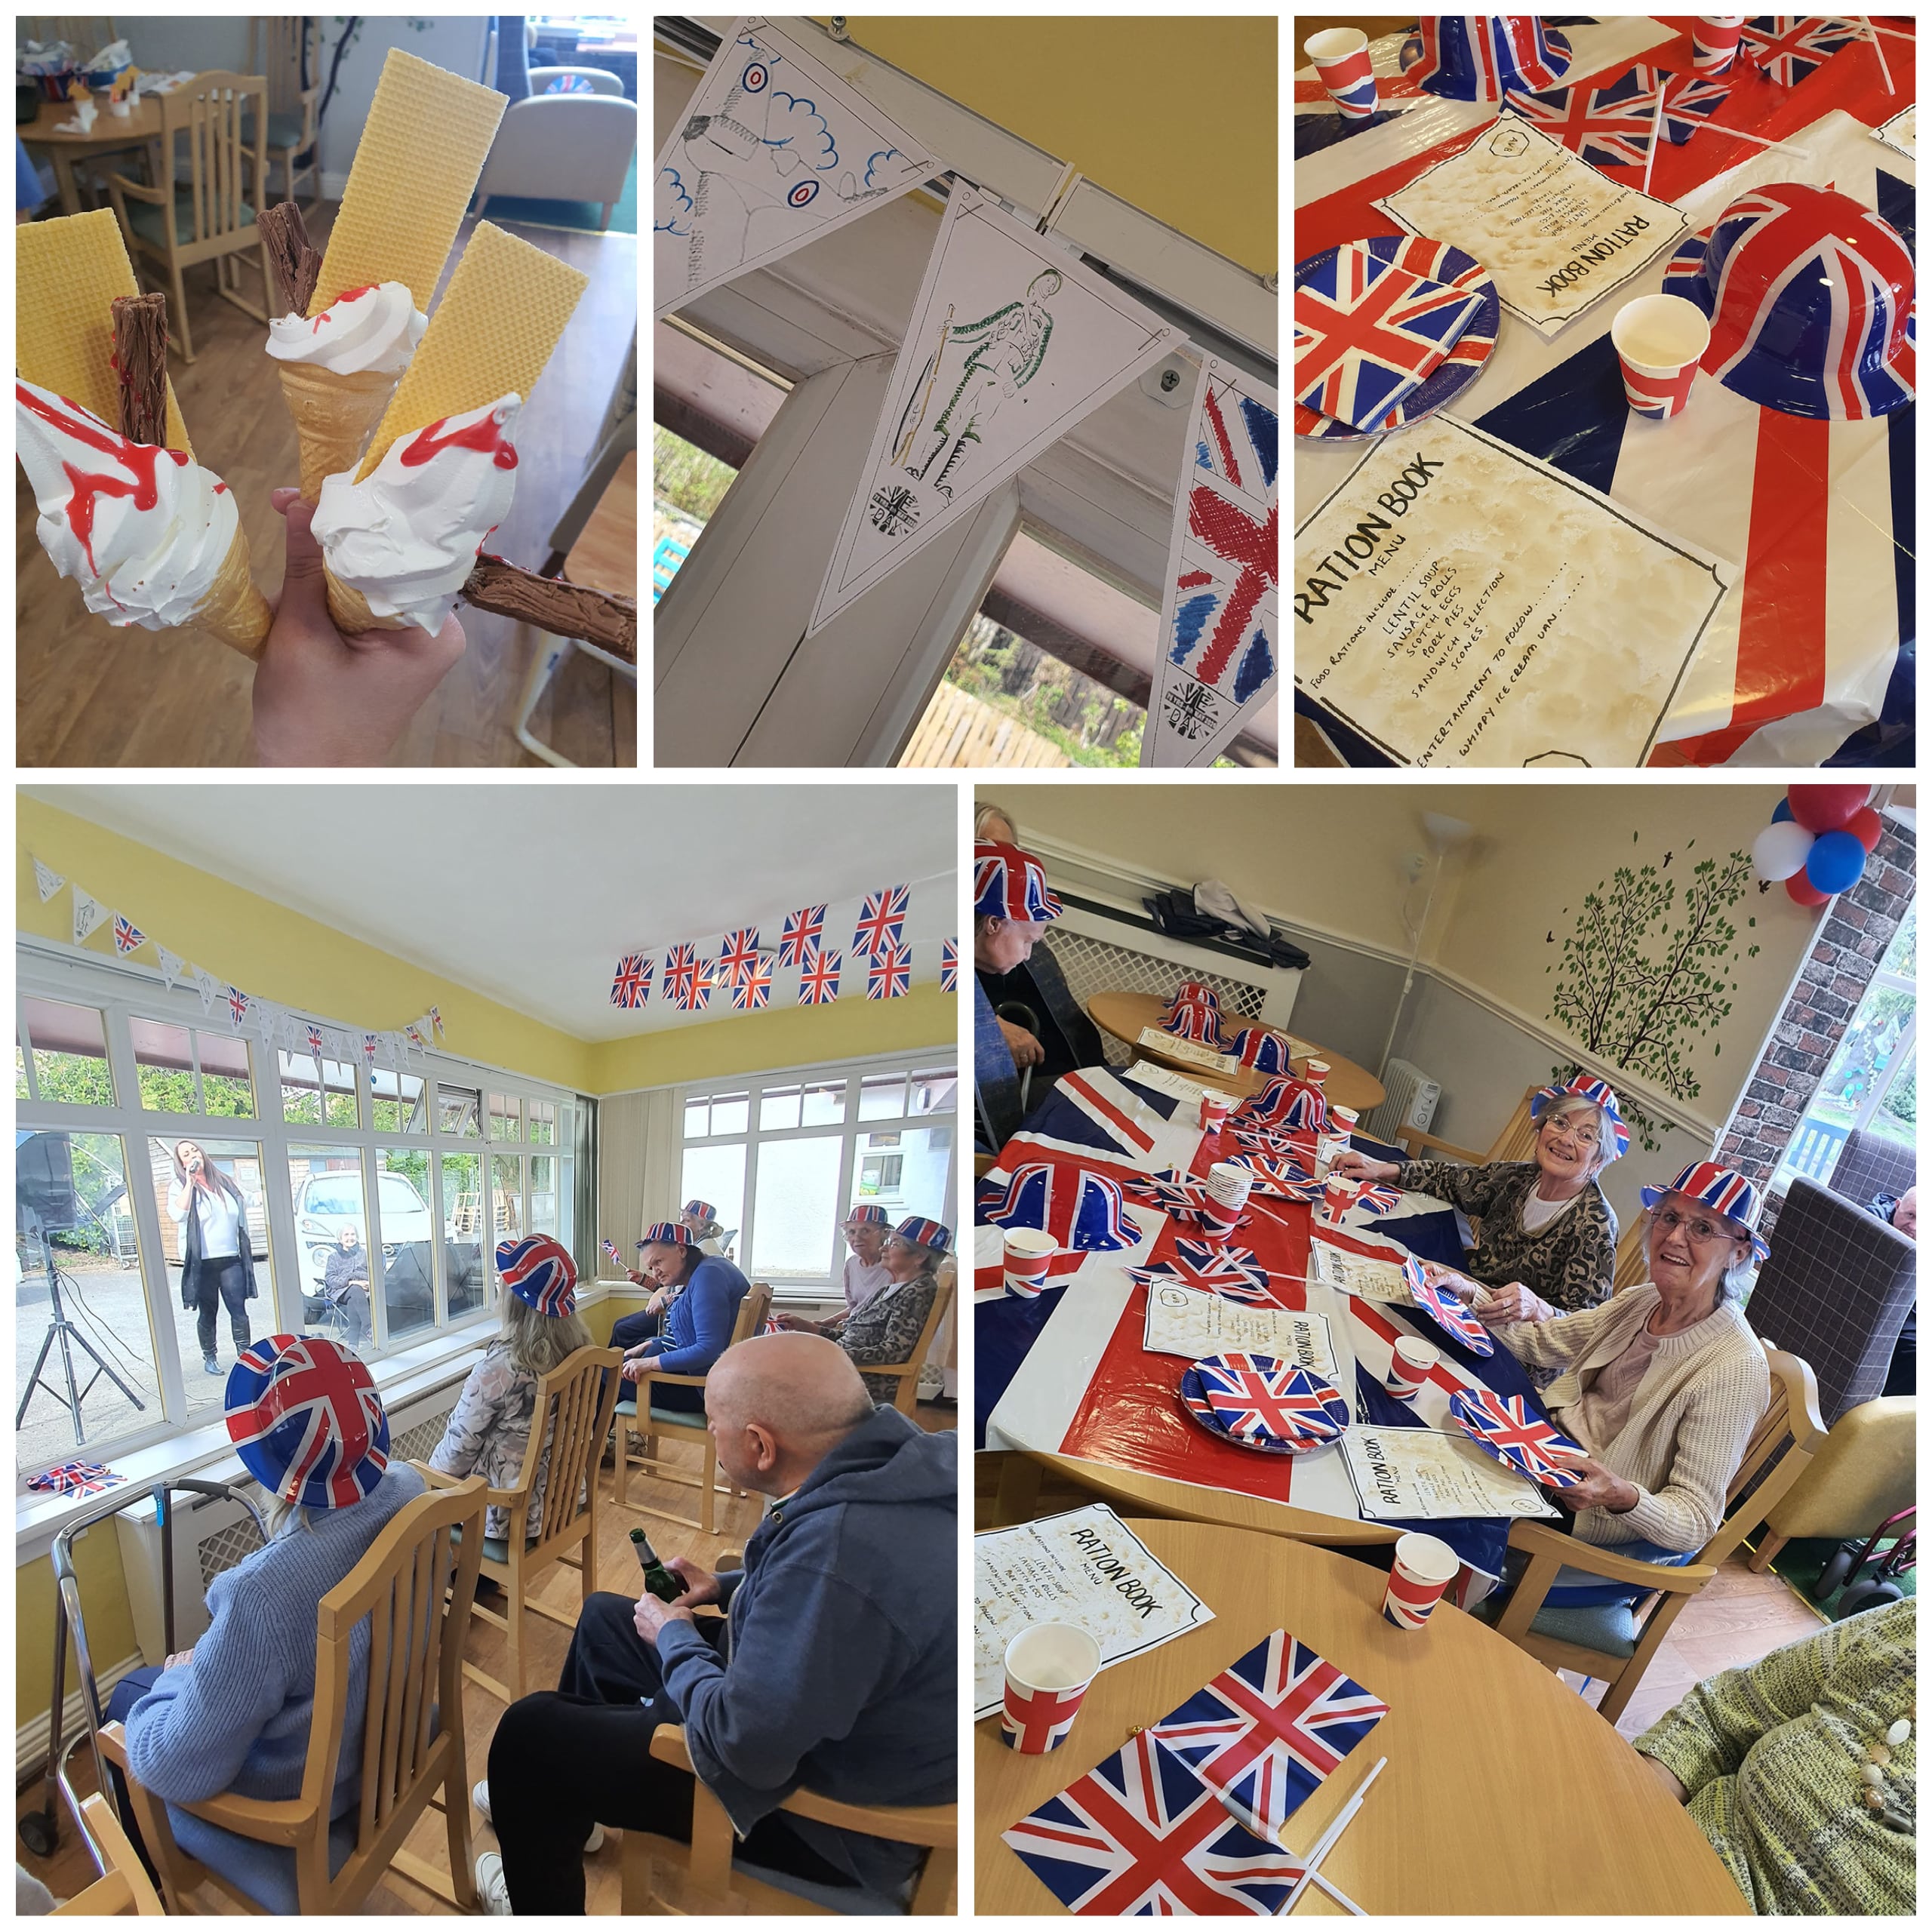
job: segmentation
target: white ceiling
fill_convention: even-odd
[[[37,784],[20,789],[54,808],[91,820],[483,993],[581,1039],[601,1041],[719,1017],[717,1011],[685,1016],[654,999],[642,1011],[620,1011],[608,1004],[613,968],[627,948],[657,949],[758,922],[773,946],[783,915],[803,904],[854,899],[888,884],[913,884],[906,937],[913,948],[915,983],[937,978],[939,941],[957,936],[958,793],[952,786],[908,783],[680,785],[571,782],[547,774],[539,783],[137,785]],[[177,950],[192,947],[192,909],[182,907],[183,934],[169,940]]]

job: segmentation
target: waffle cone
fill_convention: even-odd
[[[325,570],[326,592],[330,614],[338,629],[352,636],[374,629],[401,629],[410,627],[406,620],[398,617],[378,616],[373,612],[363,595]]]
[[[367,441],[394,394],[401,374],[365,371],[340,374],[298,364],[283,363],[278,366],[285,401],[298,433],[301,497],[312,506],[317,503],[323,481],[328,476],[355,469]]]
[[[189,626],[202,630],[251,658],[259,658],[271,623],[271,611],[252,580],[248,543],[238,526],[219,575],[208,597],[189,620]]]

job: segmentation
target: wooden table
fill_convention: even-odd
[[[1389,1761],[1321,1869],[1367,1913],[1745,1915],[1749,1909],[1710,1846],[1629,1743],[1553,1674],[1460,1610],[1443,1605],[1420,1632],[1398,1632],[1379,1615],[1385,1578],[1365,1565],[1308,1545],[1209,1526],[1137,1520],[1131,1525],[1149,1548],[1216,1612],[1215,1621],[1145,1656],[1104,1671],[1092,1686],[1066,1745],[1044,1756],[1021,1756],[1000,1743],[996,1715],[976,1726],[977,1912],[992,1916],[1063,1910],[998,1835],[1119,1748],[1133,1727],[1154,1722],[1269,1633],[1284,1626],[1388,1703],[1390,1712],[1287,1823],[1288,1844],[1306,1852],[1379,1757]],[[1337,1912],[1331,1902],[1311,1888],[1297,1913]]]
[[[1262,1091],[1270,1077],[1243,1068],[1226,1075],[1211,1072],[1186,1060],[1143,1043],[1140,1038],[1143,1028],[1158,1030],[1168,1002],[1158,996],[1120,991],[1095,992],[1087,1002],[1087,1012],[1100,1029],[1132,1048],[1137,1054],[1244,1097]],[[1386,1094],[1383,1084],[1363,1067],[1329,1049],[1317,1048],[1313,1057],[1326,1060],[1331,1068],[1324,1091],[1336,1104],[1362,1112],[1380,1104]],[[1305,1068],[1306,1059],[1291,1063],[1298,1074]]]
[[[54,165],[63,214],[72,216],[84,211],[72,169],[76,161],[158,140],[163,134],[159,98],[146,96],[137,100],[127,118],[115,117],[103,103],[91,131],[85,135],[59,132],[59,123],[74,118],[77,110],[74,102],[42,102],[34,122],[16,130],[20,138],[31,146],[46,149]]]

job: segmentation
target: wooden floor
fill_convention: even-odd
[[[34,497],[17,464],[17,751],[20,766],[234,766],[252,762],[248,661],[196,632],[118,630],[87,612],[75,587],[59,578],[38,543]],[[516,500],[493,546],[511,561],[538,569],[549,555],[549,534],[583,477],[636,323],[637,238],[536,229],[506,222],[502,226],[589,274],[592,280],[521,418]],[[297,482],[296,438],[262,327],[216,295],[211,266],[186,276],[196,361],[170,356],[170,371],[198,460],[228,481],[240,508],[258,586],[272,600],[282,574],[282,521],[269,502],[271,488]],[[396,765],[539,766],[515,740],[513,726],[537,638],[526,626],[462,606],[468,650],[406,732],[390,762]],[[636,765],[635,688],[580,652],[571,652],[531,721],[534,734],[580,765]],[[318,244],[333,223],[334,203],[304,216]],[[244,269],[244,295],[259,302],[259,272]],[[475,223],[466,220],[451,259],[453,266]]]

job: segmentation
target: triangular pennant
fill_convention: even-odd
[[[64,876],[54,872],[35,857],[32,861],[40,902],[44,904],[48,902],[66,882]]]
[[[1085,267],[1076,257],[955,180],[862,472],[806,635],[818,631],[903,561],[968,515],[1025,464],[1182,343],[1182,333]]]
[[[361,1037],[360,1048],[362,1057],[368,1069],[372,1072],[377,1063],[381,1043],[378,1035],[373,1032],[365,1032]]]
[[[146,942],[146,936],[124,915],[116,913],[113,919],[113,940],[117,953],[124,956],[132,954]]]
[[[172,989],[183,976],[185,961],[157,943],[156,949],[158,958],[161,974],[165,986]]]
[[[812,242],[944,171],[944,167],[881,111],[835,77],[808,50],[808,42],[759,17],[735,22],[657,159],[654,193],[654,313],[657,318],[688,305],[702,294]]]
[[[445,1037],[445,1025],[438,1006],[432,1005],[429,1010],[428,1017],[434,1038],[439,1042]]]
[[[249,1023],[266,1048],[272,1048],[276,1044],[277,1032],[284,1011],[273,1002],[257,998],[251,1003]]]
[[[225,997],[232,1030],[239,1033],[254,1003],[250,996],[231,984],[226,989]]]
[[[73,888],[72,906],[73,943],[78,946],[110,918],[110,911],[77,884]]]
[[[219,983],[212,974],[198,967],[190,966],[189,971],[201,1001],[205,1014],[211,1013],[220,990]]]
[[[1279,405],[1275,392],[1227,362],[1204,357],[1191,414],[1186,462],[1174,502],[1155,681],[1142,745],[1142,765],[1207,766],[1276,690],[1279,675],[1278,435]]]

